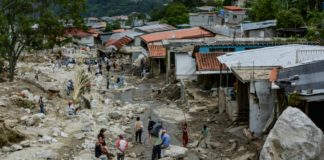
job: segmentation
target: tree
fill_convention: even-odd
[[[297,9],[292,8],[288,10],[283,10],[278,13],[277,18],[277,28],[298,28],[303,26],[304,25],[304,21],[302,16],[299,13]]]
[[[183,4],[190,9],[204,5],[205,5],[205,2],[202,0],[172,0],[174,1],[172,2],[179,3]]]
[[[122,28],[121,27],[121,25],[119,21],[117,20],[115,20],[112,25],[112,29],[114,30]]]
[[[106,25],[105,32],[111,32],[113,29],[112,25],[108,23]]]
[[[272,19],[276,19],[275,18],[277,14],[281,9],[282,5],[280,4],[279,0],[256,0],[255,2],[251,2],[252,4],[252,9],[249,13],[249,17],[253,20],[256,21],[260,21]]]
[[[81,26],[82,20],[80,14],[84,9],[85,0],[1,0],[0,5],[0,51],[3,58],[9,62],[9,77],[10,81],[14,81],[14,73],[17,62],[23,50],[30,49],[37,49],[52,48],[54,45],[62,43],[61,39],[57,37],[62,37],[64,33],[64,24],[72,20],[75,26]]]
[[[162,20],[171,25],[173,25],[175,26],[179,24],[184,24],[189,22],[189,14],[186,6],[181,3],[171,3],[171,4],[167,6],[165,12],[164,16]]]

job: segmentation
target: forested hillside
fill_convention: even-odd
[[[167,0],[88,0],[86,16],[99,16],[97,17],[104,16],[125,15],[127,15],[133,12],[136,12],[149,13],[154,9],[160,8],[164,5],[163,4],[167,2]]]

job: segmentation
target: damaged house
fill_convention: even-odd
[[[148,50],[148,54],[150,66],[151,70],[154,75],[157,75],[161,73],[166,73],[166,59],[167,51],[166,46],[164,46],[162,41],[164,40],[179,39],[195,39],[207,37],[213,37],[216,35],[215,34],[209,31],[199,27],[193,27],[195,28],[182,29],[160,32],[153,33],[140,36],[141,40],[142,38],[142,44],[141,42],[142,47]]]
[[[289,106],[293,106],[298,108],[304,112],[318,127],[324,130],[324,123],[322,117],[324,114],[324,107],[323,109],[324,101],[324,49],[317,49],[313,50],[301,50],[297,52],[297,61],[300,63],[291,67],[285,68],[278,71],[274,79],[275,83],[278,87],[273,89],[277,89],[278,103],[277,115],[279,115],[285,108]]]
[[[224,102],[220,102],[220,108],[227,111],[232,120],[235,119],[238,121],[247,120],[250,129],[255,135],[260,136],[270,129],[274,111],[277,109],[278,102],[277,95],[277,91],[271,88],[276,88],[272,82],[274,78],[269,79],[269,77],[273,77],[273,68],[287,68],[292,66],[301,64],[303,61],[299,60],[298,53],[307,50],[322,50],[324,47],[307,45],[300,45],[294,44],[292,45],[285,45],[237,52],[230,53],[218,57],[219,61],[224,64],[230,69],[237,79],[237,81],[232,89],[227,94],[228,97],[236,97],[230,101],[229,98],[224,98]],[[318,56],[318,60],[324,56]],[[227,97],[225,94],[219,96]]]

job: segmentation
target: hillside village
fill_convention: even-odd
[[[305,25],[292,28],[282,26],[282,20],[276,18],[257,21],[246,21],[252,10],[247,7],[247,1],[235,0],[229,5],[211,5],[193,6],[187,16],[188,24],[178,20],[175,25],[166,18],[155,21],[152,15],[134,12],[129,15],[119,15],[99,17],[91,16],[82,18],[83,26],[76,25],[77,20],[70,18],[66,21],[60,20],[62,35],[56,35],[54,22],[48,21],[31,22],[32,26],[19,28],[21,19],[17,18],[15,23],[3,20],[1,16],[12,15],[10,11],[14,6],[8,1],[0,3],[4,11],[0,15],[0,46],[14,46],[0,49],[0,160],[36,160],[40,159],[95,160],[121,159],[132,160],[276,160],[324,160],[324,123],[322,118],[324,98],[324,39],[321,35],[324,30],[324,22],[317,28]],[[324,1],[322,7],[318,13],[324,13]],[[24,39],[15,41],[16,36]],[[166,7],[174,4],[170,2]]]

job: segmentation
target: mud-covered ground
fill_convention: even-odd
[[[184,105],[173,99],[175,97],[181,97],[168,91],[168,95],[156,95],[166,85],[164,81],[165,75],[152,78],[143,78],[131,75],[127,70],[133,69],[127,66],[125,71],[116,70],[109,72],[110,76],[117,76],[124,73],[126,78],[126,85],[117,89],[106,89],[106,72],[103,66],[103,77],[95,77],[93,67],[91,75],[91,92],[84,95],[88,100],[93,99],[95,106],[90,109],[83,108],[79,111],[77,116],[71,117],[66,115],[67,102],[72,98],[65,93],[66,80],[75,78],[78,69],[87,69],[86,65],[79,65],[67,68],[63,66],[52,72],[51,66],[47,61],[49,57],[44,55],[41,61],[36,62],[30,58],[18,64],[16,81],[0,83],[0,122],[14,130],[25,135],[24,141],[17,143],[10,143],[0,149],[0,159],[8,160],[27,159],[94,159],[94,146],[98,132],[102,128],[107,128],[106,139],[111,152],[115,153],[116,149],[114,143],[119,133],[125,134],[130,143],[126,158],[132,160],[150,159],[152,147],[148,142],[146,127],[149,115],[156,121],[162,121],[171,137],[171,144],[181,146],[181,123],[187,122],[189,129],[189,150],[186,159],[190,160],[203,159],[213,160],[220,159],[233,159],[237,158],[248,159],[256,159],[260,141],[249,141],[244,137],[240,126],[229,126],[230,122],[225,113],[219,114],[217,106],[217,98],[211,94],[203,91],[194,83],[188,81],[187,86],[189,101]],[[138,115],[144,123],[143,144],[134,144],[133,124]],[[209,148],[195,147],[202,127],[205,123],[210,129]],[[44,96],[47,115],[44,117],[38,114],[39,110],[36,99],[40,96]],[[15,103],[13,99],[18,97],[34,104],[28,106]],[[44,90],[49,89],[60,90],[59,96],[50,97]],[[37,70],[41,72],[38,82],[34,77]],[[32,96],[31,98],[21,93],[27,90]],[[120,59],[121,63],[126,63],[128,60]],[[88,53],[81,56],[90,57]]]

